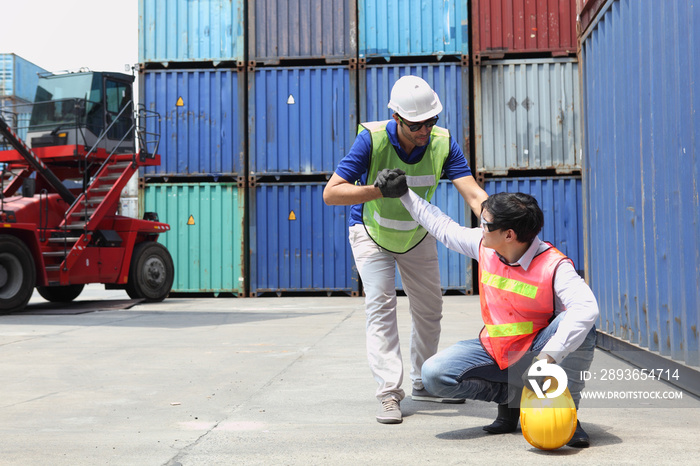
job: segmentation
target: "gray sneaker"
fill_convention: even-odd
[[[457,398],[450,398],[438,397],[431,394],[425,389],[420,389],[420,390],[413,388],[412,393],[412,399],[415,401],[421,401],[441,403],[456,404],[460,404],[465,402],[465,399]]]
[[[377,422],[384,424],[397,424],[402,422],[402,414],[400,410],[400,401],[392,397],[389,397],[381,401],[381,404],[376,416]]]

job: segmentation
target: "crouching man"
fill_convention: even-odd
[[[483,429],[493,434],[508,433],[516,430],[519,418],[519,403],[522,386],[521,376],[539,359],[547,359],[549,363],[559,365],[567,373],[569,389],[577,409],[584,384],[580,374],[589,369],[593,358],[596,336],[594,324],[599,314],[595,297],[585,281],[576,273],[572,261],[550,244],[539,239],[538,235],[544,224],[544,216],[535,198],[524,193],[498,193],[482,202],[481,228],[465,228],[408,189],[411,182],[400,169],[386,170],[381,188],[399,198],[414,220],[449,248],[479,261],[479,288],[481,309],[484,326],[478,338],[461,341],[429,358],[422,367],[422,379],[426,389],[435,396],[479,400],[498,403],[497,419]],[[567,445],[580,448],[589,446],[589,438],[579,422],[573,437]]]

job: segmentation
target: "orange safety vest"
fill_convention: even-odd
[[[520,266],[511,266],[502,262],[495,250],[479,245],[479,287],[482,316],[485,325],[480,334],[480,340],[484,348],[502,370],[517,362],[530,348],[538,331],[546,327],[554,316],[554,297],[553,282],[556,269],[561,262],[570,259],[547,242],[550,247],[534,257],[527,271]]]

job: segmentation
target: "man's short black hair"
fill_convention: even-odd
[[[491,223],[500,229],[511,229],[516,233],[518,241],[525,243],[531,243],[544,226],[544,217],[543,213],[534,197],[528,194],[522,193],[511,193],[501,192],[488,197],[482,204],[482,210],[487,210],[493,217]]]

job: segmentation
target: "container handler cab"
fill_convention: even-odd
[[[159,115],[141,108],[135,113],[132,97],[133,75],[93,71],[80,72],[40,76],[34,103],[16,109],[4,108],[0,110],[0,163],[2,170],[0,205],[0,313],[15,312],[25,307],[35,288],[45,299],[55,302],[70,302],[80,294],[86,283],[103,283],[107,289],[125,289],[131,298],[152,301],[162,301],[171,290],[174,273],[173,261],[167,249],[157,241],[159,235],[170,230],[169,225],[158,221],[157,213],[144,213],[144,220],[117,215],[121,192],[140,166],[160,165],[160,158],[156,153],[159,140],[158,132],[148,132],[145,127],[158,128]],[[18,137],[18,133],[26,134],[26,142]]]

